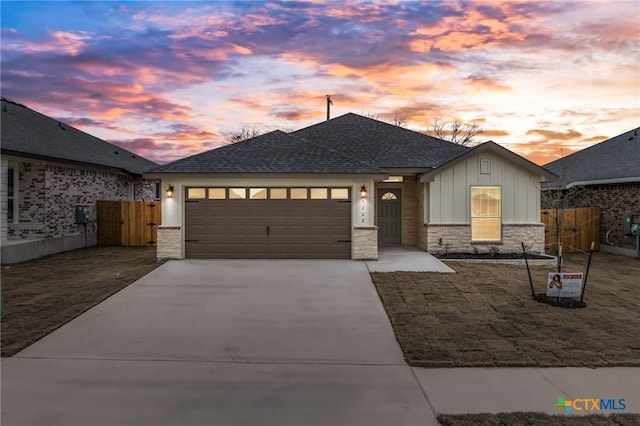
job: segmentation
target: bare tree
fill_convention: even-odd
[[[548,186],[540,189],[541,201],[542,206],[552,210],[553,220],[550,225],[550,229],[546,229],[545,232],[552,232],[555,239],[555,247],[550,248],[553,254],[558,255],[558,249],[562,243],[562,239],[563,223],[565,218],[566,210],[569,206],[570,200],[580,194],[585,189],[582,187],[574,186],[568,189],[557,187]],[[557,261],[557,272],[561,272],[561,260],[558,256]],[[541,212],[546,215],[550,213],[546,211]],[[577,229],[570,229],[574,232],[577,232]]]
[[[407,125],[408,121],[408,116],[401,116],[397,114],[394,114],[393,125],[394,125],[398,127],[404,127]]]
[[[243,141],[260,135],[261,133],[260,129],[255,125],[244,125],[239,129],[235,131],[230,132],[227,137],[227,141],[231,143],[235,143]]]
[[[473,142],[476,136],[484,132],[484,130],[476,123],[466,124],[457,119],[451,122],[439,122],[437,117],[429,127],[424,131],[428,135],[452,142],[461,145],[467,145]]]

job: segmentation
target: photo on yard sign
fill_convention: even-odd
[[[581,293],[583,277],[583,273],[560,273],[552,272],[548,274],[546,295],[552,297],[579,297]]]

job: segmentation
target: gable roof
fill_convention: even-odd
[[[347,114],[294,132],[291,134],[328,148],[334,149],[382,168],[416,168],[437,167],[451,158],[469,151],[469,148],[376,120],[352,113]]]
[[[234,144],[224,146],[152,169],[148,173],[293,173],[388,174],[387,168],[426,169],[436,167],[454,157],[469,151],[469,148],[355,114],[351,113],[288,134],[281,131],[276,131]]]
[[[342,174],[386,174],[383,170],[329,148],[322,147],[281,131],[277,130],[253,138],[185,158],[153,169],[149,173],[321,173]]]
[[[427,182],[432,181],[435,176],[445,170],[469,158],[488,151],[493,152],[507,159],[521,167],[531,172],[545,177],[545,179],[552,180],[557,179],[556,175],[543,167],[539,166],[523,157],[499,145],[492,141],[488,141],[472,148],[468,151],[444,163],[437,168],[427,173],[420,175],[420,182]]]
[[[582,185],[627,182],[640,182],[640,126],[602,142],[549,163],[543,166],[560,176],[559,180],[548,186],[569,187],[577,185]]]
[[[2,97],[1,124],[1,149],[3,154],[80,165],[100,166],[115,169],[129,174],[140,175],[157,164],[129,151],[83,132],[8,99]]]

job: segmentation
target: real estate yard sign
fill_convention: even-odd
[[[570,297],[580,297],[581,293],[583,278],[583,273],[560,273],[552,272],[548,274],[547,287],[547,296],[556,297],[561,297],[565,298]]]

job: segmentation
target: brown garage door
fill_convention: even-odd
[[[187,188],[185,207],[185,254],[187,258],[351,258],[351,207],[348,188]]]

